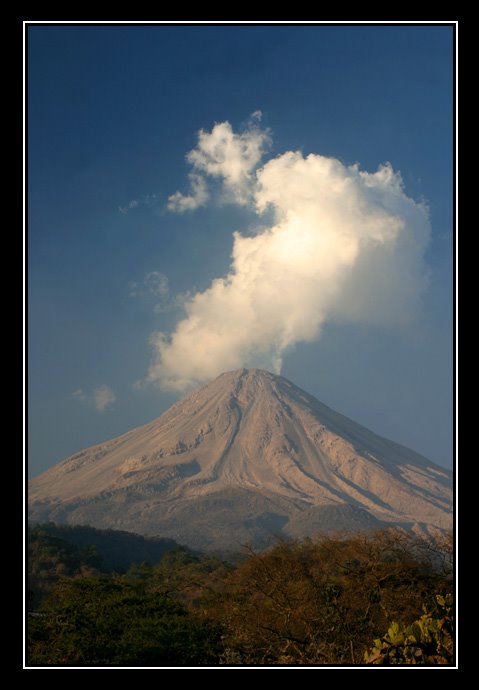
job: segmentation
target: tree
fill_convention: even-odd
[[[394,620],[403,625],[420,614],[423,602],[435,592],[448,589],[450,584],[427,563],[416,558],[414,539],[394,530],[373,534],[361,534],[339,538],[325,537],[315,544],[310,540],[299,542],[282,541],[268,552],[253,553],[230,574],[222,588],[206,603],[210,615],[221,623],[227,631],[225,641],[229,660],[236,659],[236,663],[257,664],[357,664],[372,640]]]
[[[182,605],[162,595],[146,591],[142,582],[133,584],[118,578],[98,576],[60,580],[49,599],[41,606],[37,615],[29,620],[29,665],[112,665],[133,666],[200,665],[210,663],[218,657],[221,632],[218,626],[188,613]]]

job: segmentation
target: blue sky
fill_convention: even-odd
[[[289,151],[337,159],[339,174],[347,176],[353,163],[371,174],[387,161],[402,176],[404,197],[429,206],[430,239],[403,283],[424,288],[413,306],[401,301],[401,324],[390,315],[398,310],[394,295],[383,306],[383,318],[344,318],[328,310],[316,335],[309,340],[299,336],[282,353],[282,374],[332,407],[386,437],[413,448],[446,467],[452,466],[452,28],[445,26],[269,26],[55,26],[28,27],[28,376],[29,470],[32,477],[81,448],[108,439],[158,416],[183,393],[167,389],[165,370],[142,386],[152,363],[151,333],[173,334],[184,317],[183,304],[229,272],[234,230],[250,238],[269,217],[256,215],[251,203],[232,203],[216,178],[203,177],[212,190],[209,203],[180,214],[167,209],[168,199],[178,190],[187,196],[192,167],[184,157],[197,146],[199,129],[212,135],[215,124],[229,122],[235,135],[260,131],[266,152],[259,166]],[[389,263],[365,297],[370,305],[389,289]],[[287,314],[289,290],[278,290],[274,300]],[[243,365],[256,365],[255,356],[246,348]],[[391,263],[391,275],[403,265]]]

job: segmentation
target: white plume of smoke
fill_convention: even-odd
[[[209,288],[190,297],[184,304],[186,317],[179,322],[171,336],[158,332],[150,336],[154,357],[146,380],[173,390],[182,390],[211,379],[223,371],[246,366],[261,366],[280,373],[284,354],[297,343],[317,340],[326,320],[390,324],[407,324],[418,312],[420,296],[427,279],[423,256],[431,233],[427,207],[406,196],[400,175],[387,163],[373,173],[362,172],[358,165],[346,166],[338,160],[313,153],[305,157],[299,152],[288,151],[257,169],[270,134],[255,127],[237,135],[226,121],[214,126],[211,133],[200,132],[198,145],[188,156],[199,189],[206,190],[206,176],[219,178],[230,200],[243,205],[249,202],[259,215],[272,209],[273,224],[252,237],[234,232],[231,267],[227,276],[213,280]],[[178,193],[170,198],[170,209],[180,211],[195,207],[193,186],[192,196],[184,197]]]

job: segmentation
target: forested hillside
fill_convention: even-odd
[[[66,666],[150,666],[356,664],[452,664],[452,576],[450,539],[437,543],[418,540],[397,531],[300,541],[283,541],[265,552],[245,551],[236,564],[179,547],[163,554],[162,560],[132,563],[124,573],[108,570],[102,562],[97,545],[75,545],[57,536],[56,527],[31,529],[29,553],[34,595],[29,618],[29,664],[33,666],[57,665]],[[38,581],[47,584],[39,591]]]
[[[82,550],[94,548],[100,557],[103,569],[124,572],[134,562],[147,562],[153,564],[157,562],[169,551],[179,547],[178,543],[172,539],[156,537],[147,537],[134,533],[109,529],[98,529],[85,525],[59,525],[52,523],[30,526],[33,534],[60,539]]]

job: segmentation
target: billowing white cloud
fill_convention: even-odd
[[[103,384],[95,389],[90,393],[85,392],[81,387],[72,393],[72,397],[84,403],[94,406],[98,412],[102,412],[113,405],[116,400],[116,396],[110,386]]]
[[[427,207],[406,196],[400,175],[387,163],[372,173],[361,171],[358,165],[348,166],[333,158],[290,151],[270,160],[261,168],[257,169],[268,133],[253,128],[240,135],[234,134],[228,122],[215,125],[211,133],[200,132],[198,147],[187,156],[196,171],[221,178],[230,200],[240,204],[250,203],[259,215],[270,210],[274,221],[253,235],[233,234],[232,262],[227,276],[213,280],[209,288],[190,296],[184,303],[186,315],[171,334],[155,333],[150,337],[154,355],[146,381],[159,383],[164,388],[182,390],[210,379],[223,371],[249,365],[280,371],[284,354],[298,342],[309,342],[318,339],[325,321],[345,321],[397,325],[410,323],[418,311],[427,276],[423,258],[430,232]]]
[[[210,195],[207,186],[206,180],[200,175],[193,173],[189,173],[190,192],[187,196],[178,191],[168,198],[168,209],[180,213],[194,210],[204,205],[208,202]]]
[[[250,201],[255,169],[258,165],[270,141],[269,132],[258,127],[257,123],[262,115],[258,110],[252,116],[246,129],[240,133],[234,133],[229,122],[216,123],[210,133],[200,129],[197,146],[187,154],[187,161],[192,165],[193,171],[189,174],[190,192],[187,196],[178,191],[168,198],[168,209],[178,212],[190,211],[206,204],[210,197],[206,177],[215,178],[221,183],[223,199],[243,205]]]

